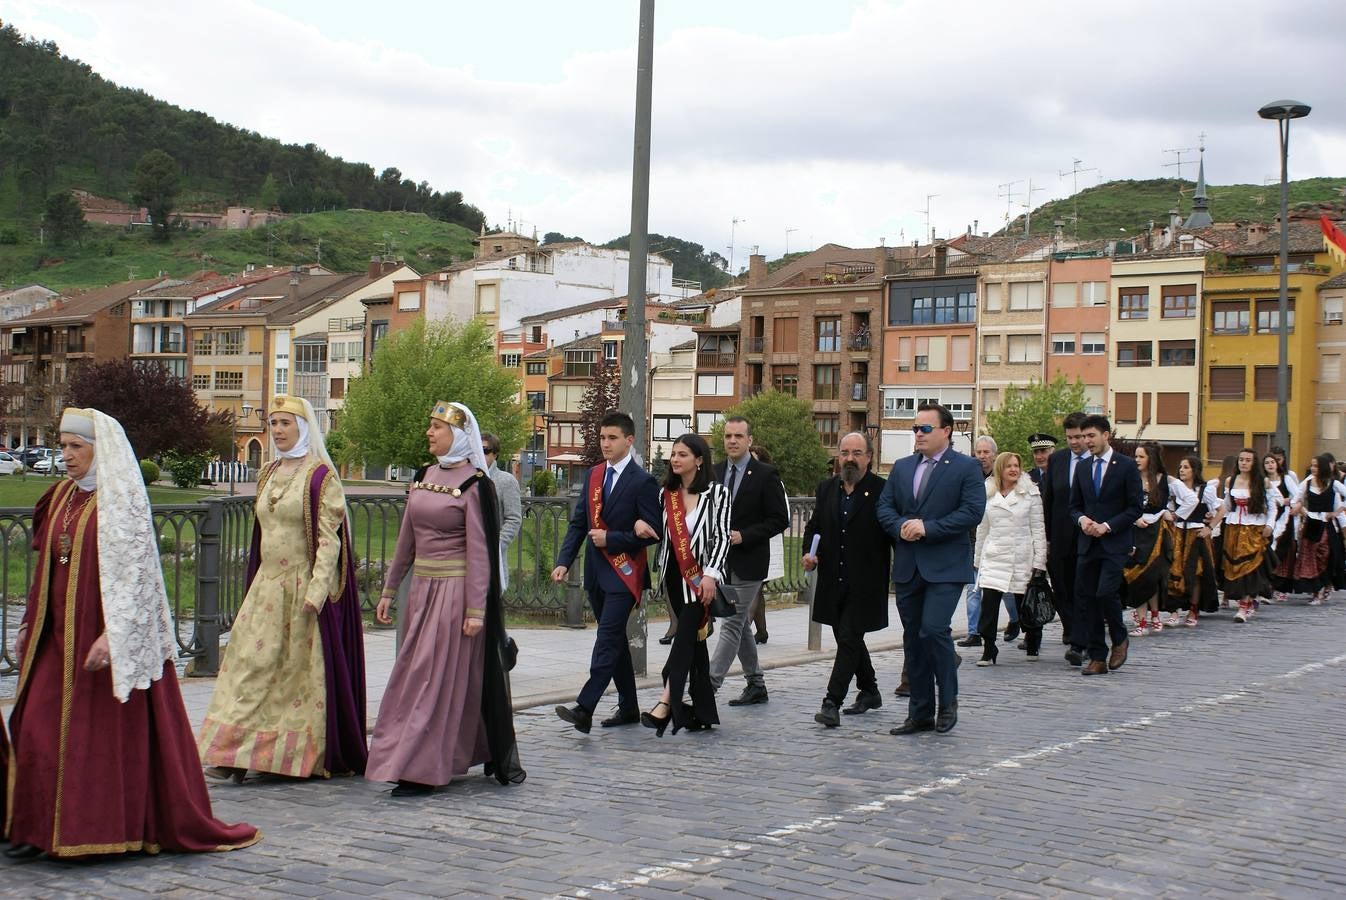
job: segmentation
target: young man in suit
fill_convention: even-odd
[[[1062,623],[1063,641],[1069,645],[1064,657],[1072,666],[1080,666],[1088,643],[1083,612],[1079,604],[1075,586],[1077,555],[1078,529],[1070,514],[1070,493],[1078,471],[1088,471],[1087,459],[1090,455],[1084,443],[1082,426],[1088,417],[1084,412],[1076,411],[1067,415],[1062,423],[1068,447],[1055,451],[1049,458],[1045,476],[1039,484],[1043,504],[1046,535],[1048,543],[1048,569],[1055,596],[1055,606]]]
[[[774,467],[754,459],[750,452],[752,440],[750,423],[744,417],[734,416],[725,420],[723,437],[726,459],[715,466],[715,478],[728,488],[731,498],[731,544],[720,590],[735,607],[735,615],[719,621],[719,636],[710,664],[711,681],[717,692],[736,656],[740,662],[747,683],[740,696],[729,701],[730,706],[760,704],[768,701],[763,672],[758,659],[756,642],[748,623],[752,618],[757,595],[766,575],[770,559],[770,539],[789,527],[789,515],[779,476]]]
[[[951,620],[964,586],[973,580],[973,552],[967,536],[984,515],[987,499],[981,465],[974,459],[959,453],[950,446],[953,424],[952,414],[940,404],[921,404],[913,428],[916,453],[896,462],[887,480],[876,515],[896,547],[892,572],[904,634],[904,659],[910,684],[908,719],[889,733],[900,735],[932,730],[946,734],[957,722],[957,654],[951,638]]]
[[[832,626],[837,645],[833,668],[821,709],[813,718],[829,728],[840,725],[839,713],[860,714],[883,705],[875,673],[865,641],[865,633],[886,628],[891,542],[878,522],[876,511],[885,481],[870,471],[872,452],[867,436],[857,432],[845,435],[838,444],[841,474],[823,482],[818,489],[814,511],[803,534],[803,568],[807,571],[819,570],[811,613],[814,621]],[[853,705],[840,710],[853,678],[858,691]],[[817,555],[807,553],[815,535],[821,536]]]
[[[583,580],[597,624],[597,633],[591,659],[590,676],[573,707],[556,706],[556,715],[584,734],[590,731],[593,713],[609,683],[615,681],[619,700],[618,713],[600,723],[605,727],[638,723],[640,714],[631,655],[626,633],[627,618],[650,583],[645,547],[658,543],[662,520],[657,481],[633,459],[634,421],[624,412],[608,412],[600,422],[600,447],[605,462],[591,469],[573,511],[552,575],[553,582],[563,583],[581,545],[587,540]],[[636,520],[643,520],[657,532],[655,538],[641,539],[634,534]]]
[[[1070,516],[1077,529],[1077,556],[1076,587],[1080,594],[1085,616],[1089,662],[1081,669],[1084,676],[1100,675],[1119,669],[1127,659],[1129,644],[1120,598],[1124,567],[1134,546],[1133,528],[1143,511],[1143,486],[1139,469],[1132,459],[1112,451],[1111,428],[1108,418],[1090,414],[1083,424],[1083,438],[1090,455],[1078,470],[1071,490]]]

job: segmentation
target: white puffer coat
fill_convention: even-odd
[[[978,528],[975,555],[978,577],[978,586],[1021,595],[1026,589],[1034,569],[1046,570],[1047,551],[1042,502],[1038,487],[1025,472],[1008,495],[1003,495],[987,480],[988,499],[984,516]]]

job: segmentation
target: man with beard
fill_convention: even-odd
[[[1078,466],[1083,462],[1087,471],[1089,453],[1085,446],[1082,428],[1088,415],[1078,410],[1066,416],[1063,423],[1067,448],[1055,451],[1048,460],[1046,475],[1040,483],[1048,550],[1048,569],[1054,593],[1056,609],[1062,623],[1063,641],[1069,645],[1064,658],[1073,666],[1081,666],[1087,642],[1086,631],[1079,627],[1084,619],[1076,601],[1075,580],[1078,530],[1070,514],[1070,495]]]
[[[857,715],[883,705],[864,634],[886,628],[891,541],[878,522],[876,509],[885,481],[870,471],[872,452],[867,435],[856,432],[845,435],[839,443],[840,475],[824,481],[818,489],[814,511],[803,534],[803,547],[811,548],[816,535],[819,541],[817,554],[805,553],[802,560],[805,571],[818,570],[812,613],[813,620],[833,627],[837,650],[826,696],[814,720],[830,728],[840,725],[839,711]],[[852,705],[839,710],[853,678],[859,691]]]

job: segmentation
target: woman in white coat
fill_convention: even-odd
[[[984,516],[978,528],[975,552],[978,586],[983,594],[978,630],[983,640],[983,655],[978,666],[994,665],[998,656],[996,644],[999,611],[1005,594],[1012,594],[1017,605],[1033,575],[1046,570],[1047,551],[1042,502],[1038,487],[1028,477],[1023,477],[1020,457],[1014,452],[1002,452],[996,458],[987,486],[988,500]],[[1039,628],[1025,629],[1027,658],[1035,662],[1039,657],[1043,629]]]

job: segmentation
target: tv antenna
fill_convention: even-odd
[[[1027,183],[1026,197],[1023,206],[1026,210],[1024,230],[1025,237],[1030,233],[1032,210],[1032,199],[1034,194],[1045,190],[1045,188],[1039,187],[1034,187],[1031,177]]]
[[[785,246],[784,255],[788,256],[789,252],[789,240],[791,233],[798,231],[800,229],[793,227],[786,227],[784,231],[785,233]]]
[[[941,195],[937,193],[926,195],[926,203],[923,210],[917,210],[917,212],[923,212],[925,217],[925,234],[928,235],[932,244],[934,243],[934,236],[930,226],[931,206],[931,200]]]
[[[1072,198],[1073,202],[1072,223],[1074,227],[1074,232],[1077,236],[1079,219],[1078,206],[1078,175],[1092,172],[1098,173],[1101,181],[1101,173],[1097,167],[1081,168],[1083,160],[1073,157],[1071,170],[1058,172],[1059,179],[1063,180],[1066,174],[1070,174],[1072,178]]]
[[[1013,181],[1011,182],[998,185],[998,197],[1006,199],[1007,205],[1005,220],[1005,228],[1007,231],[1011,218],[1011,213],[1016,193],[1013,188],[1018,184],[1023,183],[1020,181]]]

